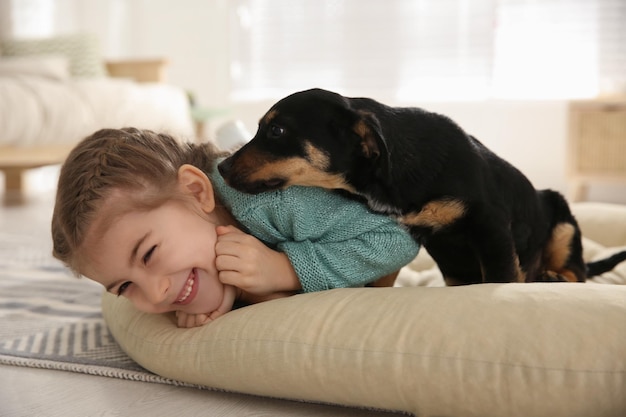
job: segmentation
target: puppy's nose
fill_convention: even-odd
[[[218,170],[223,177],[227,177],[232,168],[232,162],[231,158],[227,158],[219,164],[218,165]]]

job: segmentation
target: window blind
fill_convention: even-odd
[[[626,2],[621,0],[318,0],[237,0],[231,2],[232,24],[232,83],[234,99],[275,98],[295,91],[312,87],[323,87],[348,95],[367,95],[396,100],[457,100],[483,98],[542,99],[595,97],[600,94],[626,94]]]
[[[482,94],[490,79],[493,53],[492,32],[495,0],[325,0],[317,1],[271,0],[238,0],[231,3],[233,20],[232,49],[232,79],[235,98],[277,97],[300,89],[321,87],[347,94],[394,96],[418,93],[422,96],[448,94],[452,96]]]
[[[510,98],[586,98],[619,90],[626,74],[625,55],[626,49],[626,2],[619,0],[547,0],[539,1],[501,0],[497,10],[497,25],[494,36],[496,42],[494,63],[493,96]]]

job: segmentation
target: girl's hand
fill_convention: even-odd
[[[221,303],[216,310],[205,314],[198,314],[186,313],[182,311],[176,311],[177,322],[177,326],[181,328],[186,328],[199,327],[216,319],[231,310],[237,295],[237,290],[235,287],[226,285],[224,289],[224,295]]]
[[[203,325],[211,321],[208,314],[190,314],[180,311],[176,311],[177,325],[180,328],[187,328],[198,327]]]
[[[295,272],[286,254],[271,249],[253,236],[245,233],[233,226],[217,226],[216,265],[219,272],[219,278],[222,283],[237,287],[249,294],[261,296],[268,296],[272,294],[301,290],[301,285]]]

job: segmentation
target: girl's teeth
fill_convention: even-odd
[[[176,302],[181,303],[185,301],[190,294],[193,288],[194,280],[195,282],[194,278],[191,278],[191,279],[187,281],[187,285],[185,294]]]

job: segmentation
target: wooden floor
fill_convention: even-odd
[[[73,417],[110,416],[156,417],[165,416],[225,416],[234,417],[257,416],[280,417],[285,416],[338,417],[359,416],[368,417],[398,416],[398,414],[318,404],[304,403],[239,394],[218,392],[89,375],[70,372],[0,365],[0,417]],[[28,197],[24,206],[0,207],[0,233],[21,234],[49,239],[49,227],[54,196],[48,187],[55,182],[50,173],[43,173],[48,186]]]
[[[303,416],[307,417],[392,416],[396,414],[316,404],[303,403],[231,393],[216,392],[158,384],[130,381],[113,378],[85,375],[69,372],[15,367],[0,365],[0,415],[4,417],[76,417],[99,416],[131,416],[136,417],[181,416],[188,417],[193,416],[274,417]]]

